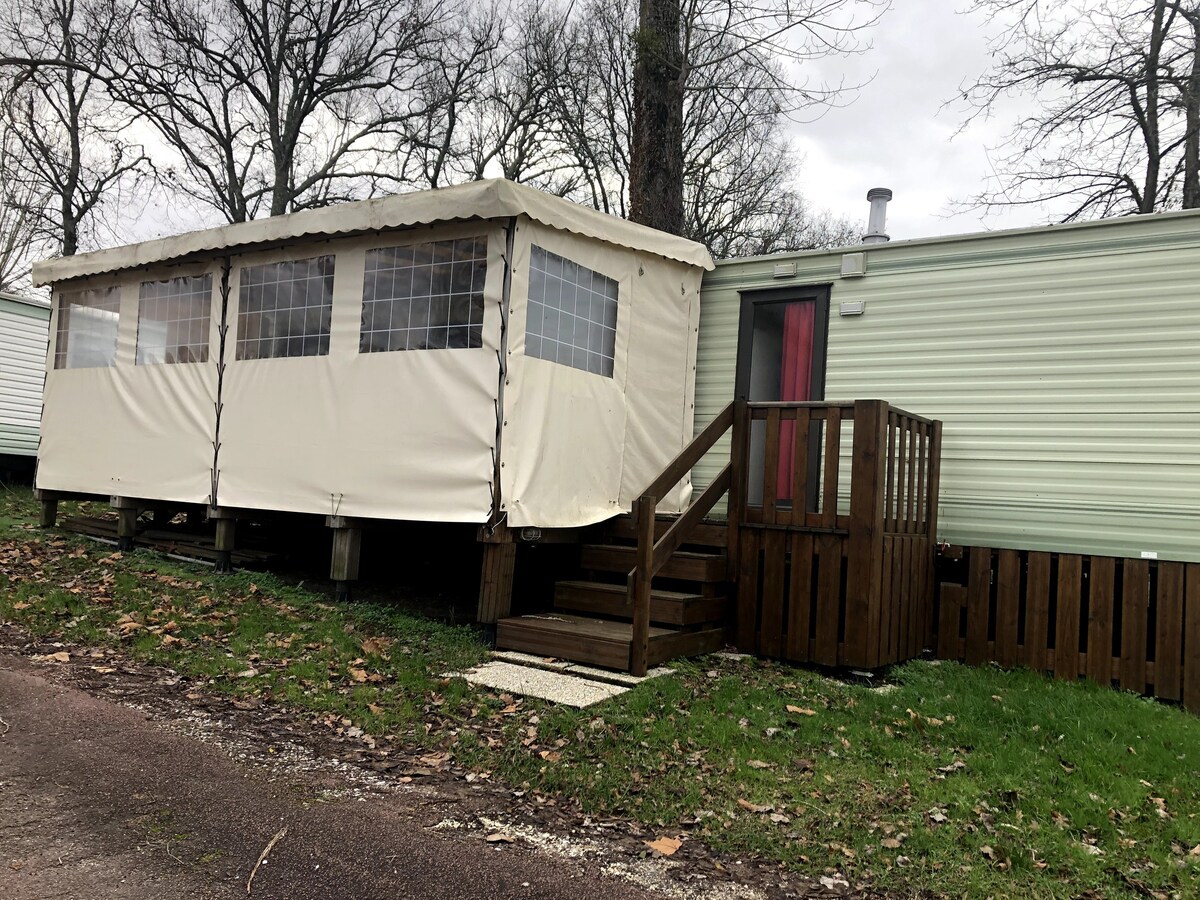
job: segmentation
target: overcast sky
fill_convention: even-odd
[[[825,61],[824,67],[831,78],[844,71],[848,84],[875,76],[848,107],[830,110],[816,122],[793,125],[793,142],[806,158],[798,186],[814,206],[866,222],[868,206],[864,196],[871,187],[890,187],[894,193],[888,216],[888,230],[893,240],[1040,224],[1047,220],[1048,210],[1025,209],[987,215],[973,211],[950,216],[952,203],[978,192],[991,171],[986,148],[999,145],[1020,108],[1012,103],[997,121],[975,125],[952,139],[963,118],[964,106],[942,109],[963,82],[976,79],[988,66],[987,36],[990,30],[979,15],[960,12],[970,0],[894,0],[893,7],[871,33],[873,49],[860,56]]]
[[[1024,104],[1010,103],[992,122],[973,125],[951,140],[961,123],[965,106],[944,107],[961,85],[982,75],[989,62],[987,38],[997,27],[987,25],[979,14],[962,12],[971,0],[893,0],[893,7],[866,37],[874,46],[862,55],[832,58],[804,67],[815,81],[858,83],[869,81],[851,104],[829,111],[815,121],[792,124],[790,136],[805,160],[797,185],[814,207],[867,224],[866,191],[875,186],[891,188],[895,195],[888,212],[888,230],[894,240],[1046,223],[1050,210],[1030,208],[987,214],[975,211],[952,215],[952,203],[978,192],[991,171],[986,148],[999,145]],[[141,240],[216,224],[215,214],[177,202],[126,211],[133,240]]]

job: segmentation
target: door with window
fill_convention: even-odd
[[[735,395],[753,402],[786,402],[823,400],[824,396],[829,299],[830,288],[826,285],[742,293]],[[780,462],[778,474],[778,499],[784,502],[792,501],[794,441],[807,439],[813,445],[808,457],[814,463],[819,457],[820,428],[815,425],[808,435],[796,435],[794,422],[782,422],[780,436]],[[765,443],[765,423],[760,421],[752,426],[749,462],[748,504],[762,504]],[[805,508],[816,509],[815,479],[808,478],[809,492]]]

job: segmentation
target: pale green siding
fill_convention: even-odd
[[[1163,559],[1200,561],[1200,214],[1189,212],[1005,233],[898,243],[721,263],[703,282],[697,381],[697,429],[732,397],[739,291],[793,284],[832,283],[826,398],[878,398],[945,423],[939,536],[955,543],[1135,556],[1153,550]],[[867,254],[866,277],[839,278],[841,256],[848,251]],[[866,300],[865,316],[839,317],[837,304],[847,300]],[[785,280],[772,278],[773,265],[794,260],[798,275]],[[711,458],[694,473],[698,488],[709,482],[714,471]]]
[[[33,456],[37,453],[50,311],[48,306],[0,295],[0,454]]]

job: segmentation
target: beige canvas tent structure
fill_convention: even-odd
[[[131,520],[151,503],[204,506],[218,519],[252,509],[325,515],[334,527],[349,531],[347,565],[354,564],[353,522],[374,519],[469,523],[543,529],[584,526],[628,509],[636,494],[691,437],[700,276],[713,263],[703,246],[623,221],[507,181],[494,180],[302,212],[45,262],[34,267],[35,282],[53,287],[54,305],[37,484],[47,504],[67,494],[106,495]],[[677,505],[690,489],[685,483],[671,501]]]

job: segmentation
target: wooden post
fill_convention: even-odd
[[[511,614],[513,586],[517,545],[511,539],[498,542],[492,541],[484,543],[477,613],[477,621],[485,626],[489,633],[494,633],[495,623]]]
[[[734,405],[730,458],[731,468],[731,478],[727,501],[727,561],[730,583],[736,585],[739,581],[740,524],[745,504],[748,467],[747,463],[750,425],[748,403],[743,399],[736,399]]]
[[[110,507],[118,511],[118,551],[126,552],[134,550],[137,524],[140,511],[137,499],[119,496],[110,496]]]
[[[57,496],[47,491],[39,491],[36,492],[40,505],[40,514],[39,525],[43,528],[52,528],[56,526],[58,507],[58,500]]]
[[[943,422],[935,419],[929,427],[927,454],[928,470],[925,488],[925,518],[927,538],[927,562],[933,575],[929,583],[929,592],[926,643],[929,648],[935,645],[935,626],[933,610],[933,600],[938,590],[936,574],[938,554],[937,533],[938,505],[939,500],[942,436]]]
[[[926,514],[927,532],[930,543],[935,543],[937,539],[937,524],[940,484],[941,455],[943,423],[939,420],[935,420],[930,430],[928,453],[929,465],[929,472],[927,486]]]
[[[330,575],[335,584],[335,599],[341,601],[350,600],[350,583],[358,579],[361,548],[361,529],[353,520],[340,516],[326,516],[326,525],[333,530],[333,536]]]
[[[645,494],[636,501],[636,517],[637,541],[636,568],[631,574],[632,625],[630,655],[630,673],[636,677],[644,677],[647,671],[650,617],[650,603],[654,553],[656,498]]]
[[[1186,572],[1184,608],[1184,646],[1187,651],[1183,664],[1183,706],[1191,712],[1200,714],[1200,564],[1188,564]]]
[[[884,504],[888,403],[876,400],[856,400],[854,406],[853,455],[851,478],[850,518],[847,540],[848,573],[847,577],[845,665],[874,668],[884,663],[880,650],[880,637],[884,532]]]
[[[233,572],[232,555],[235,546],[236,534],[236,519],[232,517],[216,519],[215,548],[217,552],[216,571],[221,574],[227,574]]]

